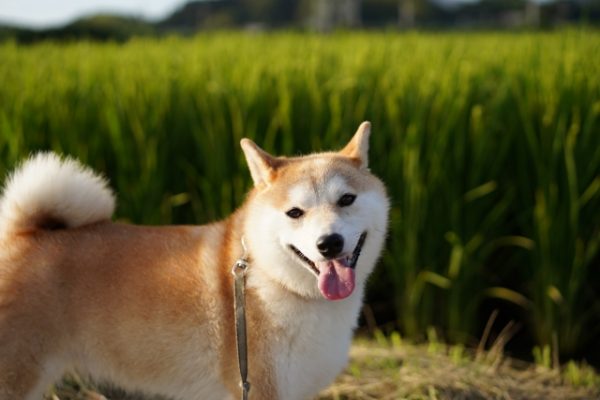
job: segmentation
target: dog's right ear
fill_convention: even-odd
[[[268,186],[274,178],[275,172],[277,165],[277,159],[263,150],[251,140],[246,138],[243,138],[240,143],[243,151],[255,186],[259,186],[261,184]]]

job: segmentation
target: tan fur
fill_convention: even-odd
[[[2,343],[11,343],[10,348],[1,345],[0,384],[2,399],[23,398],[23,389],[6,392],[9,386],[25,387],[31,382],[40,361],[61,352],[72,353],[72,358],[86,362],[88,357],[103,359],[121,373],[125,381],[142,382],[159,373],[165,364],[178,356],[176,350],[161,346],[163,340],[178,344],[193,329],[209,329],[208,343],[197,342],[198,347],[209,346],[219,355],[221,376],[231,391],[236,391],[238,386],[233,319],[231,265],[241,253],[236,243],[222,236],[229,221],[203,227],[141,227],[104,222],[71,230],[40,232],[15,239],[23,249],[18,258],[2,259],[0,284]],[[268,323],[261,314],[256,296],[248,292],[249,333],[260,332]],[[268,367],[259,362],[268,358],[259,354],[252,357],[251,380],[270,382]],[[259,335],[250,334],[249,340],[254,349],[266,350]],[[264,392],[259,398],[274,398],[271,387],[260,385],[255,388],[257,393]],[[217,265],[219,270],[211,271]]]
[[[385,190],[377,178],[357,172],[361,156],[359,146],[353,145],[342,153],[329,153],[289,159],[272,157],[250,142],[244,142],[245,154],[251,158],[260,150],[259,158],[249,162],[256,185],[241,208],[226,220],[205,226],[145,227],[111,222],[105,218],[66,229],[49,230],[32,220],[23,221],[23,229],[11,224],[11,233],[0,238],[0,400],[38,399],[41,392],[68,367],[75,367],[130,389],[176,391],[173,395],[183,398],[238,398],[239,379],[235,341],[231,266],[243,253],[241,239],[245,234],[250,242],[261,239],[252,237],[257,228],[255,205],[267,203],[276,208],[288,207],[287,190],[297,182],[311,181],[317,186],[328,179],[328,174],[343,174],[351,187],[357,190],[375,190],[385,197]],[[281,320],[280,307],[343,307],[278,283],[265,272],[271,266],[256,259],[250,250],[247,302],[249,365],[252,399],[279,399],[286,393],[276,367],[276,343],[293,346],[302,344],[297,332]],[[362,292],[345,301],[357,310]],[[206,380],[206,392],[194,392],[202,379]],[[352,333],[345,328],[344,339]],[[356,316],[351,313],[349,319],[355,321]]]

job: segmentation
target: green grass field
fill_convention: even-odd
[[[446,340],[468,344],[477,343],[490,310],[499,307],[504,319],[522,322],[521,332],[533,339],[539,353],[549,349],[564,356],[586,356],[600,338],[600,90],[600,32],[565,30],[551,33],[405,33],[343,33],[330,35],[214,33],[190,38],[139,39],[123,44],[74,43],[21,46],[11,43],[0,44],[0,175],[4,174],[30,152],[46,148],[73,155],[108,175],[119,196],[117,218],[138,223],[202,223],[225,216],[241,203],[250,180],[237,142],[247,135],[272,152],[291,155],[343,146],[362,120],[372,120],[371,169],[387,183],[393,206],[387,249],[373,280],[368,298],[379,319],[378,309],[394,310],[394,327],[410,338],[422,338],[431,326]]]

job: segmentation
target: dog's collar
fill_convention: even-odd
[[[250,388],[250,384],[247,380],[248,372],[248,355],[245,310],[245,277],[249,266],[247,250],[243,236],[241,242],[243,250],[242,257],[235,261],[232,270],[234,277],[234,304],[235,322],[236,344],[238,359],[238,363],[240,375],[240,385],[242,389],[242,400],[247,400]]]

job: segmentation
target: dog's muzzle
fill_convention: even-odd
[[[367,232],[365,231],[360,236],[356,246],[353,251],[351,256],[348,261],[348,266],[353,269],[356,267],[359,258],[367,236]],[[318,276],[320,272],[315,263],[309,258],[301,252],[298,248],[291,244],[288,245],[291,251],[298,256],[309,268],[310,270]],[[336,235],[342,237],[338,234],[334,234],[329,237]],[[319,247],[319,240],[317,243],[317,247]],[[341,251],[337,251],[337,255]],[[322,245],[323,249],[326,246]],[[342,239],[342,246],[343,244],[343,237]],[[333,258],[332,256],[327,258]],[[328,256],[324,254],[324,256]]]

